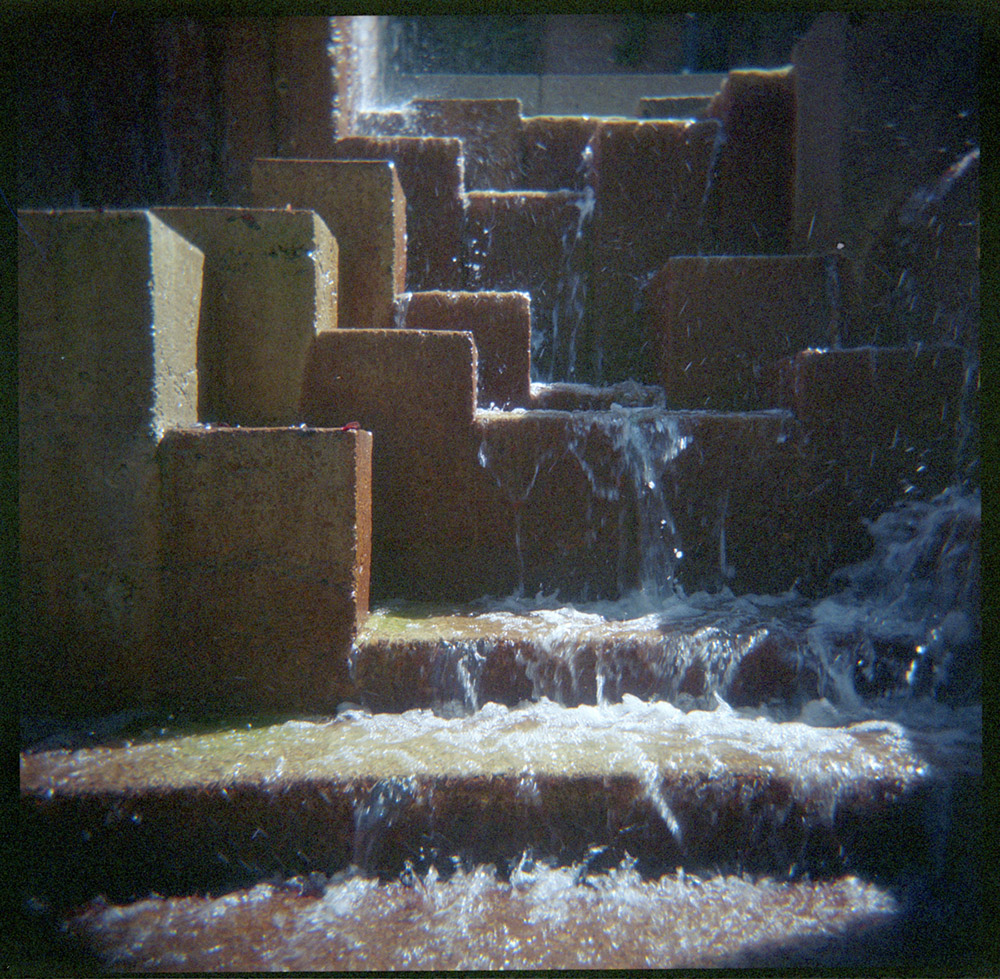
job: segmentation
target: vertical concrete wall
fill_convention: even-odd
[[[201,421],[245,426],[288,425],[298,422],[297,411],[302,378],[309,346],[316,333],[337,327],[338,244],[320,218],[308,211],[271,211],[222,208],[160,208],[153,213],[203,252],[205,263],[198,336],[198,417]]]
[[[49,707],[83,698],[93,706],[111,706],[143,685],[155,647],[159,596],[158,470],[155,456],[158,437],[168,427],[193,424],[197,418],[196,340],[204,255],[149,212],[21,213],[18,257],[19,355],[19,479],[23,680],[28,699],[39,695]]]
[[[350,692],[346,657],[356,628],[368,611],[371,532],[371,435],[366,431],[224,428],[170,431],[163,439],[158,454],[162,478],[164,634],[162,658],[150,685],[160,699],[214,710],[220,707],[263,710],[332,708]]]

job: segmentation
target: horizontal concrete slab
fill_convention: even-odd
[[[685,713],[665,703],[644,703],[627,696],[622,704],[566,709],[545,701],[514,710],[490,704],[469,718],[444,719],[424,710],[371,716],[349,711],[328,722],[291,721],[277,726],[174,738],[137,746],[21,755],[22,840],[32,888],[66,907],[99,893],[114,901],[251,884],[273,873],[332,872],[352,864],[372,872],[399,873],[407,860],[451,866],[453,857],[478,863],[516,860],[528,848],[565,864],[583,859],[589,847],[604,846],[620,860],[626,851],[651,871],[682,867],[693,872],[731,867],[768,874],[865,872],[892,875],[927,865],[933,827],[927,815],[949,785],[956,798],[974,791],[981,764],[978,744],[939,731],[924,740],[893,722],[874,721],[833,729],[747,718],[725,708]],[[889,838],[906,838],[907,847],[885,848]]]

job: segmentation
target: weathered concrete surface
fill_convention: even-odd
[[[422,99],[412,99],[408,107],[418,131],[434,136],[460,138],[463,144],[465,167],[465,184],[468,190],[508,190],[517,186],[517,161],[521,125],[520,102],[516,99]]]
[[[415,330],[467,331],[472,333],[478,354],[478,404],[503,408],[528,407],[530,398],[531,338],[530,297],[524,292],[460,292],[427,291],[404,294],[396,300],[396,321],[399,327]]]
[[[392,162],[323,160],[263,159],[253,162],[252,185],[255,207],[302,208],[315,211],[335,236],[339,250],[338,315],[340,327],[363,328],[386,328],[391,325],[393,298],[406,287],[406,202]]]
[[[563,189],[582,190],[587,169],[583,153],[602,121],[596,118],[567,116],[536,116],[522,120],[520,135],[520,156],[517,186],[527,189],[551,191]]]
[[[818,463],[801,425],[783,411],[749,414],[632,409],[593,413],[537,411],[524,414],[478,412],[476,426],[479,458],[496,486],[487,527],[502,563],[519,570],[526,595],[560,589],[564,595],[615,596],[640,586],[653,587],[675,579],[689,591],[730,586],[735,592],[780,593],[798,583],[801,588],[822,583],[832,568],[858,558],[868,544],[860,521],[849,522],[847,504]]]
[[[159,550],[157,441],[164,429],[197,421],[198,385],[195,356],[204,255],[151,213],[140,211],[25,212],[21,212],[18,261],[19,488],[22,650],[22,706],[43,702],[47,709],[93,712],[138,696],[144,689],[157,643]]]
[[[664,97],[644,97],[639,100],[637,115],[640,119],[656,119],[701,118],[711,103],[711,96],[666,96]]]
[[[960,408],[965,377],[964,352],[952,345],[918,345],[910,347],[804,350],[779,365],[780,397],[802,422],[826,467],[841,485],[846,503],[866,518],[873,518],[902,496],[932,496],[944,489],[957,474],[961,433]]]
[[[370,572],[371,487],[371,436],[368,432],[301,429],[198,428],[172,430],[159,445],[163,529],[164,657],[151,684],[164,702],[195,704],[203,708],[306,709],[334,705],[349,689],[345,660],[354,632],[367,613]]]
[[[850,265],[841,255],[824,256],[679,256],[670,259],[648,288],[645,305],[650,333],[656,340],[659,373],[670,407],[724,410],[750,410],[777,405],[772,392],[776,362],[806,348],[835,344],[848,335],[854,301]]]
[[[465,216],[462,144],[458,139],[400,135],[392,138],[352,137],[335,140],[330,154],[334,159],[392,160],[406,200],[406,283],[409,291],[462,288],[463,276],[460,259]]]
[[[581,335],[589,249],[584,230],[588,212],[585,195],[568,191],[517,191],[513,192],[469,192],[467,211],[465,252],[466,288],[473,290],[521,290],[531,293],[531,320],[536,333],[549,339],[544,350],[539,350],[536,365],[544,376],[550,374],[555,361],[557,376],[568,369],[573,335]]]
[[[709,168],[719,129],[719,122],[633,121],[604,121],[594,139],[589,183],[595,188],[593,251],[587,301],[587,340],[583,354],[593,373],[581,378],[605,383],[631,379],[647,382],[655,380],[655,354],[641,317],[644,287],[672,255],[698,253]]]
[[[719,149],[706,190],[702,251],[720,254],[782,254],[789,249],[794,229],[796,189],[797,116],[795,74],[792,68],[769,71],[751,70],[732,70],[705,115],[720,121],[725,141]]]
[[[887,877],[928,866],[936,824],[929,818],[942,791],[953,791],[952,806],[969,805],[982,769],[978,746],[972,737],[922,739],[896,724],[878,722],[828,730],[799,723],[767,724],[725,710],[688,712],[627,697],[623,704],[565,709],[544,702],[513,710],[490,704],[471,717],[448,720],[424,711],[367,716],[355,711],[324,722],[293,721],[269,727],[172,738],[126,747],[21,755],[20,772],[22,831],[29,888],[63,908],[100,894],[114,901],[250,885],[274,873],[333,872],[351,863],[369,872],[399,874],[406,861],[450,867],[454,855],[475,863],[517,861],[526,848],[564,864],[583,860],[589,846],[607,846],[611,865],[627,851],[649,871],[730,869],[785,876],[793,865],[810,874],[877,873]],[[950,840],[966,839],[969,829],[957,821]],[[906,839],[907,847],[886,848],[887,838]]]
[[[309,211],[276,211],[223,208],[157,208],[152,213],[205,254],[198,336],[198,417],[200,421],[245,426],[289,425],[296,421],[306,354],[314,334],[337,327],[338,245],[321,219]]]
[[[337,426],[354,420],[374,435],[373,482],[373,593],[381,597],[396,595],[446,594],[452,589],[464,599],[487,592],[498,570],[478,561],[477,530],[483,518],[474,482],[481,479],[471,435],[476,402],[476,347],[468,332],[381,330],[336,331],[316,337],[307,370],[302,402],[302,418],[312,425]]]

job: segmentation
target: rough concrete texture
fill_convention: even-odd
[[[373,594],[380,599],[401,595],[444,595],[454,588],[461,601],[487,592],[498,571],[493,566],[479,567],[478,529],[483,519],[475,481],[481,479],[471,435],[476,402],[476,348],[470,333],[397,330],[381,331],[337,331],[317,336],[307,369],[302,402],[302,417],[312,425],[341,425],[354,420],[374,435],[373,482]]]
[[[303,709],[334,706],[350,688],[345,661],[354,631],[367,613],[370,573],[371,485],[371,436],[368,432],[306,429],[199,428],[174,430],[165,436],[159,447],[163,527],[164,659],[152,685],[166,703],[194,703],[206,708]]]
[[[522,120],[520,135],[520,155],[517,186],[528,189],[552,191],[561,189],[582,190],[587,170],[583,155],[584,151],[600,124],[600,119],[588,117],[537,116]]]
[[[709,168],[719,130],[718,122],[638,121],[605,121],[594,138],[590,182],[594,189],[593,253],[587,303],[587,341],[584,356],[591,363],[592,379],[613,382],[630,378],[646,382],[654,381],[654,355],[640,315],[644,286],[672,255],[698,253]]]
[[[492,511],[480,533],[493,535],[497,563],[517,569],[524,591],[595,597],[617,596],[635,587],[656,588],[676,579],[688,592],[730,586],[735,592],[780,593],[798,582],[804,587],[823,581],[832,567],[856,559],[867,545],[862,525],[848,522],[845,503],[824,474],[816,469],[813,450],[804,439],[801,426],[786,413],[732,414],[642,410],[575,413],[542,411],[519,415],[480,411],[476,423],[479,457],[497,488],[489,507]]]
[[[303,369],[309,345],[316,332],[333,329],[337,324],[337,244],[322,220],[310,211],[276,211],[221,208],[158,208],[152,213],[203,252],[205,259],[198,339],[198,416],[200,421],[244,426],[289,425],[296,421]]]
[[[384,161],[266,159],[255,161],[252,168],[253,199],[256,206],[305,208],[316,212],[336,238],[339,250],[338,315],[340,327],[361,328],[386,328],[391,325],[393,298],[406,287],[406,203],[393,163]]]
[[[711,96],[667,96],[665,97],[646,97],[639,100],[637,115],[639,119],[665,119],[702,118],[711,101]]]
[[[414,330],[440,330],[472,333],[478,354],[478,404],[503,408],[528,407],[530,400],[531,335],[530,296],[522,292],[458,292],[429,291],[404,294],[396,300],[396,322],[399,327]]]
[[[792,722],[769,734],[753,719],[630,700],[622,704],[566,710],[542,703],[511,711],[495,704],[470,717],[447,720],[425,712],[364,717],[359,711],[319,724],[304,721],[113,748],[21,755],[22,835],[34,890],[64,908],[101,893],[113,901],[246,885],[274,873],[333,872],[351,863],[370,873],[399,874],[406,860],[450,866],[453,855],[475,863],[517,861],[527,847],[562,864],[582,860],[589,846],[609,846],[612,866],[627,851],[649,870],[703,872],[711,868],[785,875],[793,864],[806,873],[871,872],[893,875],[926,863],[935,793],[966,795],[982,764],[968,742],[935,751],[894,724],[827,730]],[[886,851],[886,835],[905,837],[910,846]],[[74,875],[67,881],[61,861],[72,852]]]
[[[794,230],[796,186],[797,116],[795,74],[791,68],[770,71],[732,70],[705,115],[720,121],[724,140],[715,159],[705,197],[703,252],[722,254],[779,254],[788,251]]]
[[[97,711],[141,692],[155,647],[159,595],[157,574],[159,555],[157,441],[164,428],[197,421],[196,348],[203,254],[150,213],[141,211],[21,212],[18,259],[19,489],[23,703],[43,702],[49,710]]]
[[[917,345],[912,347],[805,350],[779,364],[780,397],[802,422],[818,452],[841,484],[845,502],[866,518],[873,518],[902,496],[932,496],[945,488],[956,475],[963,422],[960,411],[965,373],[964,353],[960,347],[945,345]]]
[[[543,376],[560,375],[569,369],[572,349],[582,331],[588,249],[585,233],[587,198],[582,194],[568,191],[546,192],[470,192],[468,196],[465,251],[466,289],[513,290],[530,292],[533,331],[549,339],[546,346],[535,351],[537,371]]]
[[[394,138],[355,137],[337,139],[329,155],[338,159],[383,159],[393,161],[406,201],[406,226],[407,232],[406,281],[409,291],[461,288],[463,275],[460,258],[465,208],[462,145],[458,139],[430,137],[398,136]]]
[[[409,103],[415,124],[421,132],[435,136],[457,137],[461,139],[464,151],[466,187],[471,190],[507,190],[516,187],[517,162],[521,121],[519,100],[491,98],[487,99],[414,99]]]
[[[848,337],[853,303],[852,277],[849,263],[840,255],[818,256],[680,256],[671,258],[649,286],[645,304],[649,333],[654,339],[661,380],[669,407],[723,410],[748,410],[777,406],[772,391],[776,361],[809,347],[830,346]]]

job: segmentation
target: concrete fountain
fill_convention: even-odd
[[[609,967],[891,963],[960,954],[978,915],[974,850],[980,816],[979,507],[974,440],[975,335],[942,328],[911,343],[881,346],[847,254],[809,243],[796,178],[816,163],[802,148],[805,55],[793,69],[732,72],[697,120],[522,116],[517,100],[422,99],[398,110],[354,111],[315,158],[258,158],[250,169],[251,206],[19,212],[19,281],[23,696],[22,808],[26,913],[108,968],[141,970]],[[973,280],[979,250],[955,201],[978,171],[973,154],[923,198],[914,236],[946,227],[944,260]]]

